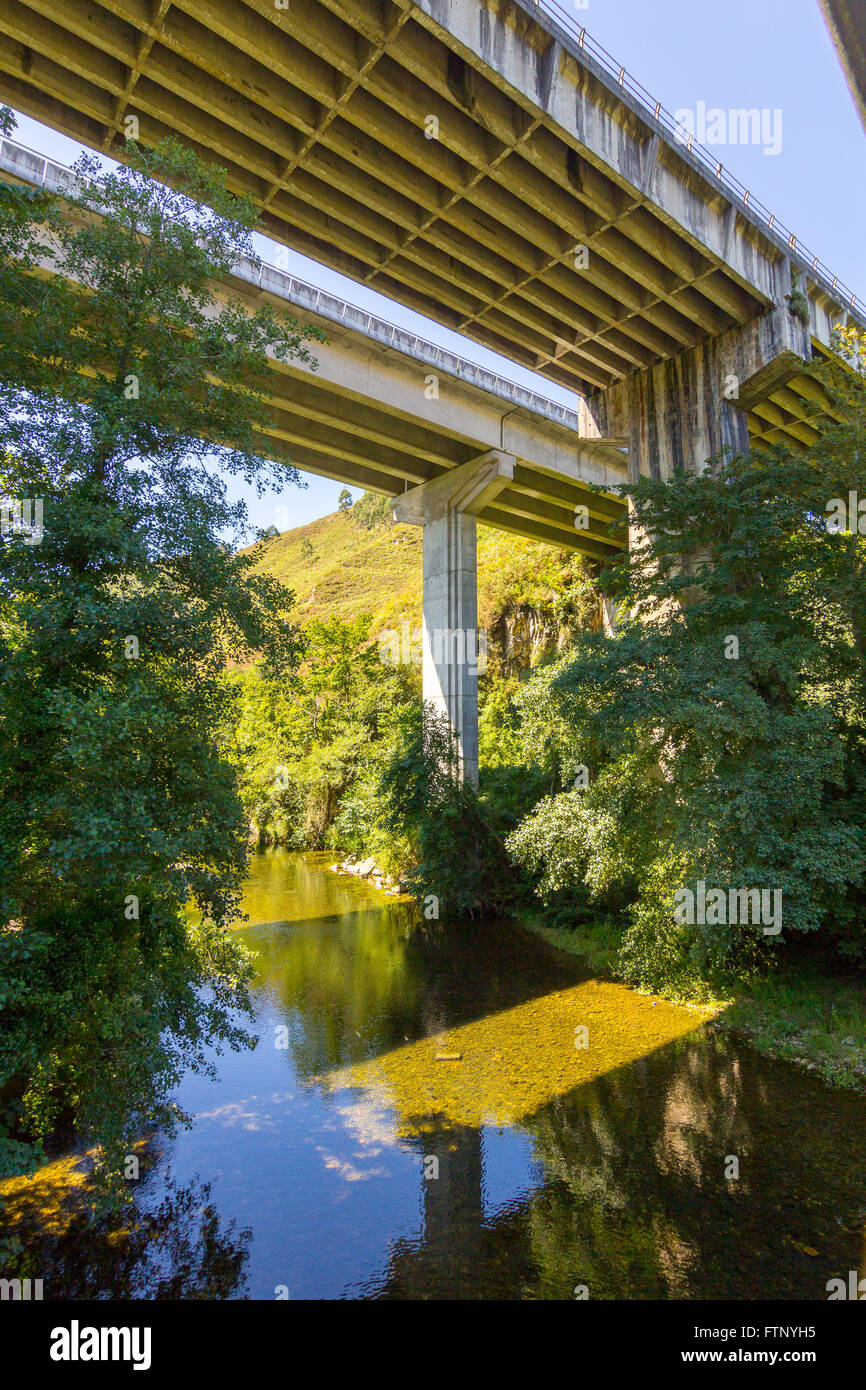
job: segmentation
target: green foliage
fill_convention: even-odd
[[[331,845],[373,853],[369,845],[358,844],[359,798],[375,798],[375,769],[390,756],[405,708],[416,692],[412,669],[384,664],[369,639],[369,619],[365,615],[347,624],[332,616],[327,621],[313,620],[303,628],[304,655],[300,669],[284,679],[264,676],[252,670],[236,678],[243,696],[236,736],[236,754],[242,772],[242,794],[254,834],[260,844],[283,843],[299,848],[322,848]],[[363,818],[368,832],[372,831],[374,816]]]
[[[833,383],[846,416],[809,455],[781,451],[665,482],[643,478],[631,491],[641,540],[611,590],[620,603],[621,626],[616,638],[585,634],[567,657],[524,687],[521,698],[528,755],[548,768],[557,788],[512,835],[508,846],[533,875],[542,897],[587,887],[601,912],[629,902],[630,922],[618,963],[629,979],[650,987],[685,990],[712,972],[753,969],[804,933],[820,931],[846,954],[865,958],[863,922],[866,839],[864,680],[866,673],[866,593],[863,538],[830,533],[825,523],[830,497],[866,492],[866,412],[862,377]],[[761,924],[678,924],[674,911],[676,890],[699,882],[722,889],[760,887],[782,893],[782,936],[764,935]],[[582,767],[589,773],[589,786],[574,785]]]
[[[808,297],[801,287],[800,274],[796,268],[792,266],[792,293],[786,296],[791,316],[797,319],[804,327],[809,328],[811,324],[811,311]]]
[[[417,899],[435,896],[442,916],[459,917],[504,910],[512,904],[516,877],[497,829],[495,812],[469,786],[458,778],[456,742],[446,719],[425,703],[422,719],[406,731],[402,748],[381,773],[382,820],[387,830],[402,837],[411,848],[412,860],[405,877]]]
[[[393,498],[365,490],[361,497],[354,505],[351,513],[354,524],[363,530],[370,530],[378,528],[389,527],[394,524],[392,512]]]
[[[254,572],[255,554],[234,555],[221,536],[244,524],[244,508],[228,503],[222,473],[263,485],[296,480],[291,466],[270,464],[259,452],[274,359],[312,361],[297,323],[211,295],[239,257],[252,254],[253,205],[236,198],[187,151],[171,141],[151,152],[127,148],[129,165],[103,177],[94,159],[82,159],[66,199],[23,200],[0,188],[0,452],[5,496],[44,500],[44,538],[5,534],[0,545],[0,929],[0,1151],[10,1167],[66,1126],[102,1151],[105,1173],[116,1177],[133,1140],[156,1125],[177,1123],[170,1090],[185,1066],[202,1066],[205,1044],[238,1046],[250,1041],[235,1010],[246,1003],[247,962],[226,928],[235,917],[246,860],[245,822],[223,736],[234,720],[234,696],[223,675],[226,663],[256,653],[269,671],[286,673],[296,658],[296,637],[282,616],[292,596],[272,580]],[[61,274],[46,280],[33,265],[50,244]]]
[[[340,492],[338,502],[338,510],[342,513],[347,513],[352,509],[353,501],[351,494],[348,489],[343,488]]]
[[[405,880],[419,899],[433,893],[452,917],[504,909],[512,901],[517,876],[507,860],[503,841],[540,787],[524,769],[501,766],[489,771],[481,798],[453,776],[453,748],[444,725],[428,710],[422,727],[418,674],[411,666],[383,664],[369,642],[369,619],[344,623],[332,616],[327,622],[313,621],[303,629],[304,657],[300,669],[287,680],[267,679],[250,670],[235,677],[241,692],[241,713],[236,732],[236,758],[243,769],[242,792],[254,835],[261,844],[283,843],[295,848],[335,848],[374,858],[385,871]]]

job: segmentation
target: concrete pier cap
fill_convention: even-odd
[[[783,303],[750,321],[642,372],[631,375],[604,392],[597,392],[586,401],[599,433],[621,435],[627,439],[630,477],[635,480],[641,474],[667,479],[680,472],[702,472],[710,458],[750,451],[748,412],[755,404],[810,367],[812,351],[809,329]]]
[[[412,489],[394,499],[393,510],[395,521],[423,526],[423,635],[422,688],[424,701],[446,716],[458,742],[458,775],[475,787],[479,780],[478,721],[478,675],[486,656],[486,644],[477,630],[477,514],[513,479],[516,457],[496,448]]]

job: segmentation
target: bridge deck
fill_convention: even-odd
[[[660,103],[650,104],[623,71],[616,73],[580,30],[528,0],[291,0],[286,9],[262,0],[6,0],[0,9],[0,90],[14,107],[121,158],[126,118],[135,117],[145,144],[175,132],[227,169],[230,185],[255,197],[270,235],[579,392],[602,389],[753,318],[791,290],[791,264],[800,268],[811,303],[814,340],[827,347],[831,326],[845,310],[864,323],[863,306],[698,145],[682,143]]]
[[[627,480],[627,462],[620,442],[582,436],[594,428],[585,410],[571,410],[399,328],[274,267],[240,263],[228,284],[215,288],[219,298],[233,292],[253,305],[263,297],[278,309],[325,329],[329,341],[314,348],[319,367],[314,373],[301,364],[279,364],[273,424],[260,446],[268,456],[293,462],[303,470],[393,496],[497,447],[517,457],[513,483],[478,515],[488,525],[581,552],[596,560],[615,559],[623,544],[608,534],[609,523],[624,514],[621,498],[589,487],[609,488]],[[0,143],[0,167],[17,180],[63,192],[71,171],[7,139]],[[589,526],[579,529],[575,523],[577,506],[587,507]],[[436,394],[428,393],[435,378]]]

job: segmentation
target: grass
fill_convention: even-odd
[[[764,1055],[789,1061],[820,1075],[828,1084],[866,1092],[866,983],[861,979],[822,973],[816,965],[802,966],[792,963],[780,967],[773,975],[735,989],[730,1006],[716,1019],[716,1026],[743,1039]]]
[[[373,637],[387,627],[399,630],[403,621],[420,628],[422,609],[422,529],[401,524],[364,530],[353,522],[351,516],[336,512],[264,542],[256,568],[285,584],[297,596],[292,616],[297,624],[334,615],[346,623],[363,614],[371,615]],[[562,597],[569,584],[570,569],[564,569],[558,551],[549,546],[478,525],[478,609],[480,626],[493,626],[506,604],[551,604]]]
[[[556,948],[581,957],[593,973],[613,976],[621,937],[621,927],[612,919],[602,919],[584,926],[568,927],[553,924],[539,914],[522,914],[519,919],[521,924]]]

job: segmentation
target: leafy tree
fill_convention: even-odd
[[[393,498],[365,490],[362,495],[352,507],[351,514],[353,523],[363,530],[370,530],[389,527],[394,524],[392,510]]]
[[[345,488],[340,491],[338,502],[338,509],[341,513],[346,514],[352,509],[353,504],[353,500],[350,492]]]
[[[300,669],[286,678],[269,679],[252,670],[238,678],[242,693],[241,715],[237,727],[237,760],[244,769],[243,796],[259,842],[285,842],[299,848],[321,848],[328,844],[373,853],[374,823],[380,809],[373,795],[362,833],[358,821],[360,804],[375,782],[378,768],[388,759],[396,732],[402,725],[402,711],[414,700],[413,676],[407,668],[384,665],[369,640],[370,619],[366,615],[346,624],[332,615],[327,621],[313,620],[303,628],[304,656]],[[354,798],[351,815],[343,816],[343,803]],[[360,832],[368,837],[359,844]]]
[[[847,956],[866,957],[863,920],[866,861],[866,538],[827,529],[831,498],[866,497],[866,380],[862,344],[846,344],[854,370],[830,367],[827,382],[840,416],[810,453],[777,450],[667,482],[644,478],[632,489],[638,542],[612,590],[620,602],[618,636],[583,635],[566,658],[523,688],[522,701],[528,756],[549,772],[557,787],[510,837],[510,850],[534,875],[543,897],[587,886],[601,906],[625,899],[633,905],[619,963],[628,977],[644,985],[690,987],[707,972],[742,970],[819,928]],[[782,894],[782,934],[765,934],[762,924],[684,921],[678,891],[701,882],[724,891],[757,887]]]
[[[415,720],[404,732],[402,745],[379,775],[380,816],[388,831],[401,837],[410,848],[410,865],[404,877],[418,900],[436,897],[442,916],[469,917],[513,906],[516,876],[508,858],[494,808],[480,799],[473,788],[456,777],[457,757],[455,738],[446,717],[429,704],[424,704],[422,720]]]
[[[301,543],[301,555],[305,561],[311,561],[314,557],[314,547],[308,537],[304,537]]]
[[[246,859],[246,827],[223,735],[234,719],[225,663],[255,654],[273,671],[286,671],[296,658],[296,637],[284,617],[291,595],[254,571],[252,554],[235,554],[220,537],[244,524],[244,508],[229,503],[220,473],[263,487],[296,481],[296,470],[263,457],[274,359],[312,361],[297,322],[213,292],[251,247],[255,210],[175,142],[148,152],[127,146],[128,166],[106,174],[92,157],[80,160],[65,199],[26,200],[0,186],[0,455],[6,496],[43,500],[42,542],[7,529],[0,543],[0,979],[0,1159],[17,1166],[64,1124],[103,1150],[104,1172],[116,1175],[133,1138],[158,1124],[176,1123],[171,1090],[185,1066],[203,1067],[205,1044],[240,1046],[250,1041],[235,1010],[246,1003],[247,962],[226,927],[235,916]],[[50,256],[59,274],[38,274],[37,262]]]

